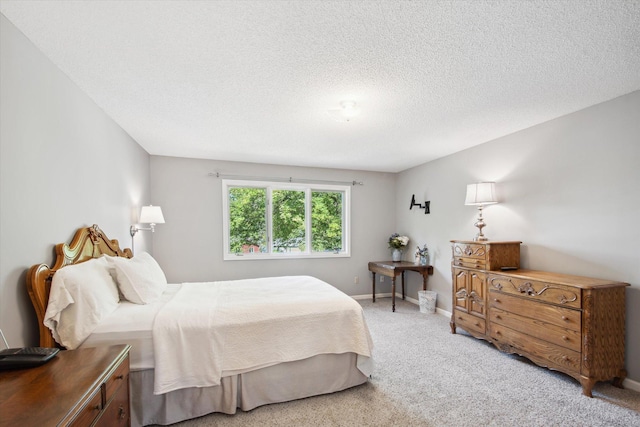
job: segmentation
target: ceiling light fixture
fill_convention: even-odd
[[[360,110],[357,105],[354,101],[341,101],[340,104],[340,108],[328,110],[328,114],[335,120],[341,122],[348,122],[359,114]]]

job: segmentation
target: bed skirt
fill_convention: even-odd
[[[156,424],[166,425],[216,412],[234,414],[238,408],[247,411],[266,404],[277,403],[343,390],[366,382],[367,378],[356,366],[357,356],[354,352],[343,354],[323,354],[299,361],[289,362],[223,378],[219,386],[211,387],[183,389],[160,395],[154,395],[154,370],[134,371],[130,373],[131,415],[131,423],[133,427]]]

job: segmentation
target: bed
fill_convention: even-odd
[[[121,249],[116,239],[111,241],[97,225],[78,229],[70,244],[62,243],[55,246],[56,257],[53,267],[43,264],[34,265],[27,273],[27,286],[38,320],[41,347],[75,348],[127,343],[132,346],[130,363],[131,425],[170,424],[214,412],[234,414],[238,408],[246,412],[259,406],[340,391],[366,382],[372,370],[372,341],[359,304],[329,284],[310,276],[294,276],[200,283],[163,283],[160,291],[156,286],[164,275],[149,254],[133,255],[129,249]],[[150,297],[143,286],[138,294],[133,294],[124,266],[146,274],[135,280],[147,281],[155,294]]]

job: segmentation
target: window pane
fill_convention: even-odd
[[[286,252],[300,252],[305,250],[305,192],[294,190],[272,190],[272,216],[273,238],[272,251],[281,253]]]
[[[312,194],[312,250],[315,252],[340,252],[343,247],[343,215],[342,211],[343,201],[343,192],[326,192],[314,191]]]
[[[244,253],[265,252],[267,247],[266,197],[266,189],[262,188],[255,188],[233,187],[229,189],[229,247],[230,253]]]
[[[224,241],[225,245],[224,260],[249,260],[279,258],[311,258],[350,257],[350,218],[350,186],[340,185],[276,183],[269,181],[245,180],[226,180],[222,181],[223,187]]]

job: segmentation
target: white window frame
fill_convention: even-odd
[[[315,183],[289,183],[265,181],[229,179],[222,179],[223,230],[223,259],[228,261],[251,260],[280,259],[336,258],[350,257],[350,240],[351,235],[350,218],[350,200],[351,186]],[[266,188],[267,197],[267,241],[268,253],[256,253],[236,254],[229,251],[230,234],[229,219],[229,189],[235,187]],[[306,201],[305,218],[306,228],[305,237],[307,250],[304,252],[272,253],[272,233],[271,196],[273,190],[289,190],[306,191]],[[343,223],[343,249],[339,252],[313,252],[311,242],[311,195],[312,191],[334,191],[343,193],[342,219]]]

